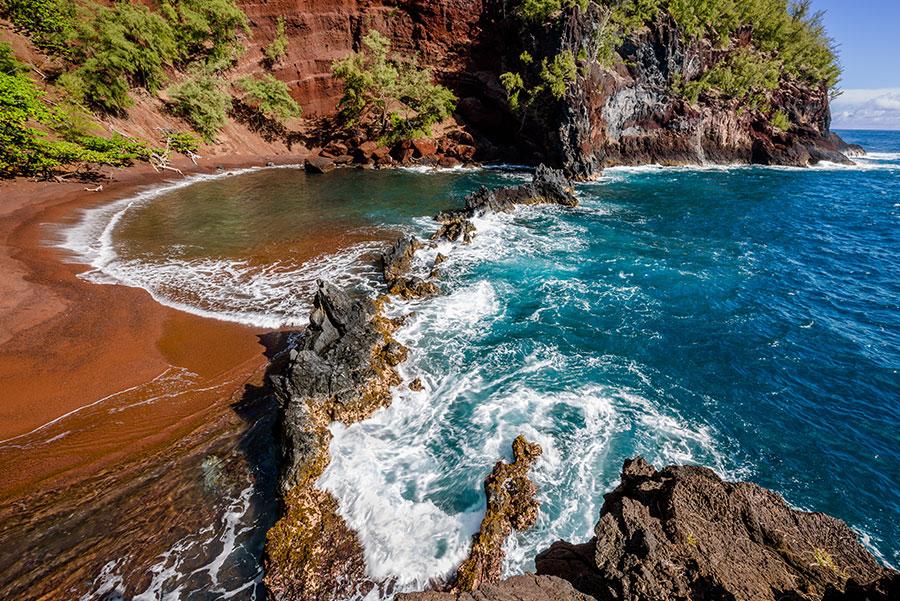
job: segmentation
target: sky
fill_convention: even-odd
[[[843,76],[839,88],[844,92],[832,103],[833,129],[887,129],[900,130],[900,0],[812,0],[813,9],[825,11],[825,23],[828,31],[838,44]]]

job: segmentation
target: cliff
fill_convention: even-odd
[[[725,2],[735,14],[719,15],[722,27],[690,25],[695,4],[663,0],[470,0],[277,0],[268,2],[235,0],[248,19],[249,29],[235,32],[242,54],[225,78],[232,87],[243,76],[270,73],[283,82],[303,110],[304,118],[273,128],[261,127],[235,104],[229,123],[200,154],[321,154],[329,160],[386,166],[412,162],[449,166],[474,160],[549,164],[580,180],[597,176],[604,166],[651,163],[670,164],[739,163],[807,165],[823,160],[845,163],[854,151],[830,131],[829,95],[836,80],[836,63],[827,38],[813,17],[786,12],[781,0],[755,0],[745,6],[761,6],[764,16]],[[356,132],[343,130],[332,120],[343,87],[331,74],[332,63],[360,49],[364,36],[376,30],[387,36],[397,57],[414,56],[459,97],[453,119],[433,129],[431,141],[384,148]],[[135,103],[126,116],[102,117],[107,130],[158,141],[161,130],[184,130],[187,124],[167,112],[163,96],[132,90]],[[11,41],[17,56],[41,71],[59,72],[60,62],[35,50],[24,36],[6,26],[0,28],[0,39]],[[264,51],[275,38],[281,21],[287,41],[285,54],[271,62]],[[534,6],[559,6],[536,17],[523,11]],[[186,75],[169,68],[168,81],[177,82]],[[797,47],[779,47],[797,37]]]
[[[408,0],[396,2],[333,0],[299,1],[243,4],[254,29],[253,41],[241,64],[245,69],[261,59],[261,49],[272,37],[277,17],[286,15],[290,43],[288,55],[275,70],[276,76],[289,83],[308,116],[331,116],[342,91],[330,74],[331,61],[359,48],[362,35],[374,28],[389,36],[399,54],[415,53],[460,97],[455,117],[474,138],[478,159],[545,162],[578,178],[589,178],[611,165],[652,163],[669,164],[742,163],[808,165],[822,160],[846,162],[847,145],[830,132],[829,81],[810,81],[786,75],[764,89],[764,106],[758,107],[744,99],[706,93],[695,99],[686,98],[678,86],[696,80],[753,45],[752,26],[737,28],[726,46],[703,35],[691,35],[662,7],[617,37],[608,56],[597,53],[597,39],[608,34],[612,2],[590,2],[584,10],[576,5],[540,22],[521,20],[515,12],[522,2],[497,0]],[[513,109],[501,80],[504,73],[522,71],[528,87],[528,68],[520,63],[524,52],[538,65],[543,59],[569,55],[576,59],[576,69],[564,83],[564,92],[557,96],[542,95],[527,107]]]

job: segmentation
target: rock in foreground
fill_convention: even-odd
[[[696,599],[753,600],[822,599],[828,589],[843,591],[849,578],[867,583],[888,573],[859,543],[855,534],[845,523],[824,514],[792,510],[781,497],[752,483],[727,483],[707,468],[674,466],[658,471],[640,458],[625,463],[620,486],[606,496],[593,540],[581,545],[558,542],[536,557],[537,574],[558,576],[570,582],[579,590],[600,600]]]
[[[513,530],[523,531],[533,526],[537,519],[539,504],[536,498],[537,489],[527,476],[529,471],[542,452],[540,445],[528,442],[521,434],[513,442],[514,461],[509,464],[499,460],[485,482],[484,486],[487,499],[487,508],[479,532],[475,535],[469,557],[459,568],[455,590],[462,591],[473,591],[483,584],[499,582],[502,574],[502,565],[505,553],[502,547]]]
[[[570,583],[555,577],[527,574],[513,577],[496,584],[485,584],[475,591],[455,593],[426,592],[397,595],[397,601],[593,601],[590,597],[574,589]]]
[[[391,388],[401,381],[394,368],[405,358],[406,349],[391,337],[392,323],[379,315],[378,307],[367,299],[353,299],[346,292],[320,281],[309,325],[299,345],[272,363],[267,377],[279,401],[278,433],[282,456],[281,483],[285,514],[267,534],[265,583],[273,599],[310,601],[349,597],[358,591],[367,592],[375,585],[368,580],[361,546],[356,535],[338,514],[336,501],[329,493],[316,489],[314,484],[329,463],[328,447],[331,437],[328,427],[332,421],[352,423],[366,418],[391,401]]]

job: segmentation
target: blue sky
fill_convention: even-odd
[[[900,129],[900,0],[811,0],[815,10],[826,10],[825,22],[829,33],[838,43],[843,73],[842,81],[839,86],[845,93],[834,101],[832,108],[835,128]]]

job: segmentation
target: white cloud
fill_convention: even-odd
[[[833,101],[831,107],[833,120],[832,127],[836,129],[879,129],[900,130],[900,88],[884,88],[880,89],[851,89],[843,90],[841,95]]]

